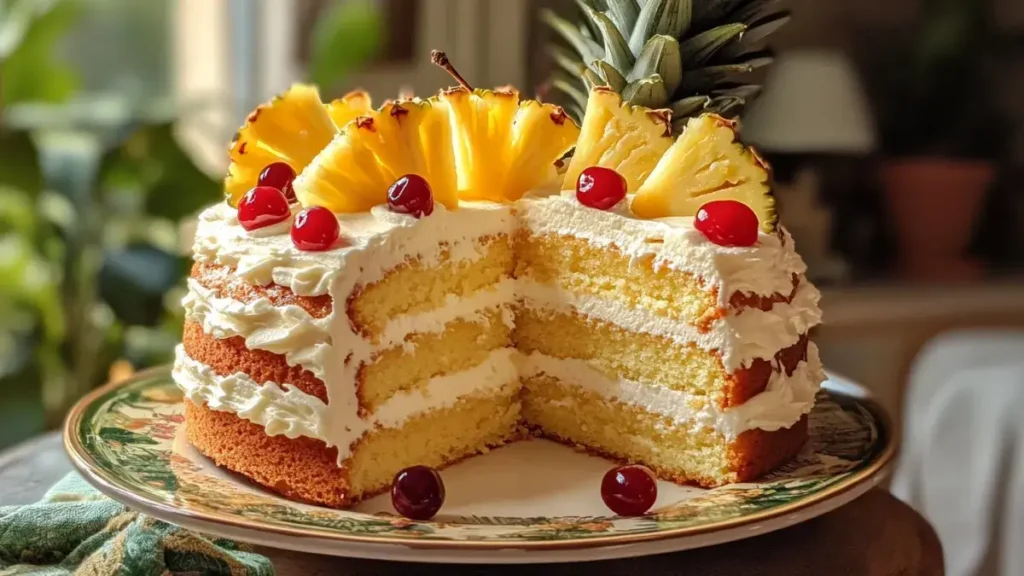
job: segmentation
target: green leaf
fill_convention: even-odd
[[[656,74],[661,77],[669,94],[674,94],[676,90],[682,81],[682,67],[679,43],[674,38],[664,35],[656,35],[648,41],[626,79],[631,82]]]
[[[627,70],[631,68],[634,62],[635,58],[628,45],[626,40],[605,13],[588,10],[588,15],[597,25],[601,33],[604,45],[604,56],[602,60],[621,70]]]
[[[664,107],[669,97],[668,92],[661,77],[657,75],[638,80],[629,84],[622,94],[623,98],[636,105],[654,108],[660,108]]]
[[[735,86],[717,89],[711,93],[713,97],[726,96],[732,96],[747,100],[751,100],[757,97],[762,92],[762,86],[757,84],[742,84]]]
[[[640,11],[628,42],[630,49],[634,55],[639,55],[650,37],[659,34],[667,35],[676,38],[681,38],[690,27],[693,8],[693,0],[647,0]]]
[[[637,0],[607,0],[607,13],[620,32],[625,34],[634,29],[640,12],[640,10]]]
[[[328,91],[352,72],[372,59],[377,53],[382,43],[382,18],[374,2],[367,0],[349,0],[351,1],[330,3],[327,12],[318,19],[312,32],[309,69],[310,80]]]
[[[43,188],[43,178],[40,166],[38,152],[28,132],[20,131],[10,131],[0,128],[0,184],[16,188],[34,197]]]
[[[713,98],[707,109],[708,112],[715,113],[727,118],[735,116],[742,109],[745,104],[745,99],[733,96],[724,96],[722,97]]]
[[[599,75],[589,68],[584,68],[582,75],[584,82],[588,89],[600,86],[606,86],[605,82]]]
[[[783,0],[752,0],[738,8],[733,13],[729,14],[729,21],[742,22],[750,24],[767,16],[782,11],[781,5]]]
[[[680,45],[680,52],[684,68],[689,68],[699,66],[708,62],[715,53],[727,44],[740,37],[747,29],[747,24],[733,23],[716,27],[688,39]]]
[[[732,64],[712,66],[685,71],[683,75],[683,85],[687,93],[692,94],[709,92],[718,84],[736,76],[745,74],[770,64],[774,61],[774,57],[766,53],[762,53],[757,55],[753,55],[748,59],[742,62]]]
[[[739,38],[723,47],[718,54],[718,60],[737,58],[743,54],[764,48],[766,39],[777,31],[790,21],[791,17],[790,13],[778,13],[750,25],[747,31]]]
[[[540,14],[540,18],[546,23],[578,52],[582,61],[589,61],[603,58],[604,50],[597,42],[584,36],[579,30],[566,20],[562,18],[549,9],[543,9]]]
[[[702,95],[697,95],[684,98],[673,103],[670,107],[673,113],[673,120],[686,119],[703,111],[711,101],[710,97]]]
[[[572,75],[577,76],[581,74],[586,67],[584,63],[576,58],[577,55],[565,48],[557,45],[548,46],[548,51],[555,63],[566,72]]]
[[[702,31],[714,26],[719,23],[727,20],[728,15],[749,0],[707,0],[695,2],[693,13],[693,25],[696,30]]]
[[[66,0],[43,2],[36,0],[22,0],[6,10],[9,14],[23,17],[0,23],[0,43],[6,55],[0,54],[3,79],[0,89],[0,101],[5,107],[19,102],[36,101],[60,102],[71,96],[77,87],[78,79],[72,68],[56,59],[55,54],[64,35],[77,18],[77,12],[74,3]]]
[[[617,92],[622,92],[628,84],[626,79],[616,68],[604,61],[598,60],[593,62],[593,65],[596,69],[606,85],[610,87]]]
[[[108,427],[104,427],[99,430],[98,435],[101,439],[107,442],[118,442],[124,444],[133,444],[154,445],[159,443],[157,441],[145,435],[121,428]]]
[[[573,103],[581,108],[585,109],[588,97],[586,92],[576,85],[576,83],[566,78],[558,76],[552,82],[552,87],[560,91],[569,96]]]

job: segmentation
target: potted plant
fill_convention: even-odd
[[[882,156],[878,175],[885,194],[896,237],[898,265],[902,274],[913,278],[935,280],[967,279],[977,276],[981,269],[965,256],[983,201],[996,176],[996,160],[1004,143],[1002,123],[994,114],[995,105],[987,66],[995,33],[988,4],[975,0],[924,0],[918,28],[896,47],[872,37],[878,56],[867,76],[882,140]]]

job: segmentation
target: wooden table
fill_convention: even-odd
[[[629,575],[694,574],[709,576],[775,574],[791,576],[831,575],[878,576],[912,575],[933,576],[943,574],[942,549],[934,531],[920,515],[885,491],[873,490],[850,504],[816,519],[759,537],[713,547],[659,556],[582,564],[519,566],[449,566],[391,563],[320,556],[263,548],[258,549],[273,560],[278,574],[318,576],[443,574],[449,576],[468,574],[530,575],[591,574]],[[0,454],[0,505],[23,504],[38,500],[47,488],[71,469],[57,434],[48,434]]]

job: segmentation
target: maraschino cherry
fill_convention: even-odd
[[[304,251],[322,251],[330,249],[337,244],[340,234],[340,228],[337,218],[329,209],[319,206],[312,206],[302,210],[296,216],[291,229],[291,239],[297,248]]]
[[[645,514],[655,503],[657,496],[657,482],[652,472],[645,467],[637,465],[616,467],[608,471],[603,478],[601,486],[601,495],[606,506],[618,515],[627,516],[636,516]]]
[[[694,227],[701,232],[713,243],[721,246],[732,247],[748,247],[757,244],[760,222],[754,211],[744,203],[733,200],[721,200],[706,203],[697,212],[694,223]]]
[[[267,186],[257,186],[246,193],[239,202],[237,208],[237,218],[240,225],[248,232],[287,220],[291,214],[288,200],[279,189]]]
[[[293,188],[293,182],[296,177],[296,173],[289,164],[282,162],[276,162],[266,166],[261,172],[258,177],[257,186],[268,186],[276,188],[282,192],[289,201],[295,201],[296,197]]]
[[[429,520],[439,511],[445,500],[445,490],[443,482],[438,472],[433,468],[422,465],[418,465],[401,470],[395,477],[392,483],[391,493],[392,501],[395,510],[404,516],[416,520]]]
[[[435,207],[431,188],[424,178],[416,174],[408,174],[399,178],[388,190],[388,206],[393,212],[413,215],[418,218],[430,215]]]
[[[576,182],[576,196],[579,202],[586,206],[602,210],[608,210],[621,201],[627,195],[627,184],[625,178],[613,169],[597,166],[593,166],[583,170]]]

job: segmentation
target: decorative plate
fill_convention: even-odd
[[[789,526],[837,508],[878,484],[895,452],[891,424],[881,408],[854,384],[827,384],[810,419],[811,439],[799,457],[757,483],[732,485],[710,490],[659,483],[659,498],[651,513],[641,517],[616,517],[605,508],[599,496],[600,479],[611,463],[541,439],[516,443],[443,470],[448,498],[440,514],[431,522],[412,521],[394,514],[387,494],[367,501],[347,512],[289,502],[219,468],[195,451],[184,438],[182,398],[165,367],[141,373],[128,381],[100,388],[83,398],[71,412],[65,426],[65,446],[78,470],[106,495],[163,520],[208,533],[269,546],[325,554],[394,560],[515,563],[592,560],[653,554],[728,542]]]

